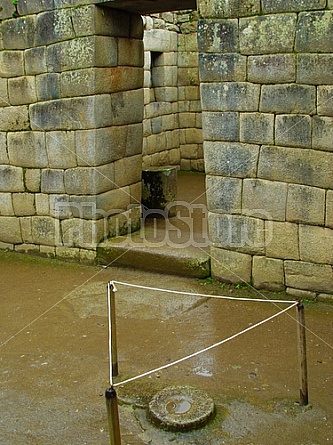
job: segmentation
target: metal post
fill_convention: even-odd
[[[306,342],[306,336],[305,319],[304,306],[300,301],[297,306],[297,319],[298,341],[299,358],[300,366],[300,404],[303,406],[308,404],[308,384],[307,365]]]
[[[108,285],[108,293],[110,313],[110,321],[109,319],[110,325],[109,327],[110,331],[110,351],[112,371],[112,376],[117,376],[119,372],[118,369],[117,339],[116,318],[115,293],[116,290],[114,285],[111,281]],[[110,383],[112,384],[112,380]]]
[[[116,391],[111,387],[105,391],[105,395],[107,410],[109,430],[110,440],[110,445],[121,445],[121,439],[119,419],[118,404]]]

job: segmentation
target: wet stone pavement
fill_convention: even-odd
[[[246,287],[239,289],[211,281],[146,273],[136,270],[82,266],[0,252],[1,298],[0,327],[0,445],[107,445],[109,440],[104,393],[109,384],[106,284],[110,280],[195,293],[258,297],[264,296]],[[333,305],[321,303],[306,303],[310,406],[299,407],[299,371],[297,351],[297,335],[294,309],[233,340],[205,353],[136,381],[117,387],[122,445],[219,445],[223,444],[262,445],[314,445],[333,444],[333,356]],[[278,303],[264,303],[218,300],[205,297],[163,293],[118,285],[116,296],[119,373],[114,382],[120,382],[188,355],[230,336],[280,311],[285,305]],[[147,406],[153,396],[164,388],[177,385],[188,385],[203,391],[215,402],[216,415],[204,428],[182,433],[160,430],[147,419]],[[269,297],[285,298],[283,294],[265,294]]]

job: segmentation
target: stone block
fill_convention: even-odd
[[[35,196],[36,214],[39,216],[49,216],[50,214],[50,204],[49,202],[52,195],[51,196],[47,194],[37,193]]]
[[[46,47],[41,46],[41,47],[32,48],[24,51],[24,63],[26,75],[30,76],[47,72],[46,57]]]
[[[139,40],[143,40],[144,31],[143,22],[143,18],[141,15],[137,14],[132,14],[129,16],[130,22],[130,38],[139,39]],[[118,19],[113,20],[117,23],[119,23]],[[126,20],[128,16],[128,14],[127,13]]]
[[[304,115],[277,115],[275,123],[275,143],[278,145],[293,147],[303,147],[310,148],[312,145],[312,120],[310,116]]]
[[[315,300],[316,298],[316,292],[309,291],[298,289],[296,289],[289,287],[286,290],[286,294],[294,297],[297,299],[303,299],[310,300],[308,299]]]
[[[180,86],[195,85],[199,85],[199,76],[198,69],[196,68],[178,68],[177,75],[178,73],[178,85]],[[175,83],[172,84],[175,85]]]
[[[146,51],[156,52],[160,53],[161,52],[172,52],[177,51],[177,34],[166,30],[160,29],[152,29],[144,32],[144,43]],[[171,34],[176,34],[173,38]]]
[[[37,101],[35,76],[24,76],[22,77],[17,77],[13,79],[8,79],[8,87],[9,97],[11,105],[20,105],[33,103]]]
[[[262,256],[253,256],[252,272],[253,286],[257,289],[268,289],[276,291],[284,290],[284,268],[283,261],[278,259],[269,258]]]
[[[221,142],[205,141],[204,146],[206,169],[206,173],[212,175],[216,175],[236,177],[241,178],[252,177],[256,176],[258,158],[259,154],[259,147],[260,146],[240,143],[225,143]]]
[[[0,165],[0,192],[20,192],[24,191],[23,174],[23,169],[19,167],[6,165]]]
[[[214,53],[234,53],[238,52],[239,48],[238,25],[238,21],[236,20],[199,20],[198,25],[198,48],[199,52]]]
[[[333,301],[333,294],[319,293],[321,294],[318,294],[317,298],[319,302],[324,302],[328,303]]]
[[[5,107],[10,105],[9,101],[8,90],[8,82],[6,78],[0,78],[0,107]]]
[[[216,247],[232,250],[249,254],[264,254],[265,242],[265,224],[262,219],[236,215],[230,215],[213,213],[209,213],[208,222],[211,243]]]
[[[251,282],[252,272],[252,256],[242,253],[211,247],[211,269],[212,277],[221,280],[221,281],[236,284],[240,283],[242,284]]]
[[[265,253],[267,257],[286,259],[292,259],[299,260],[299,247],[298,224],[294,224],[286,222],[279,222],[266,220],[265,223]]]
[[[296,29],[297,15],[285,13],[286,14],[265,15],[248,18],[241,18],[239,22],[240,53],[249,55],[258,54],[288,53],[292,53],[294,48],[294,42]]]
[[[199,2],[198,6],[200,15],[205,17],[222,18],[236,18],[246,16],[250,16],[255,15],[260,13],[260,0],[247,0],[243,1],[235,0],[223,0],[217,2],[213,0],[206,0],[203,2]]]
[[[65,193],[64,176],[64,170],[58,169],[46,169],[41,171],[41,192],[44,193],[59,193],[57,194]]]
[[[262,88],[260,102],[260,112],[277,113],[312,114],[315,110],[316,90],[314,86],[290,84],[283,85],[263,85]]]
[[[239,54],[212,54],[199,54],[199,69],[201,82],[223,82],[225,81],[242,82],[246,81],[246,57]]]
[[[15,6],[12,1],[13,0],[2,0],[1,4],[0,19],[1,20],[2,20],[14,17],[15,10]]]
[[[35,206],[35,199],[34,194],[30,193],[13,193],[12,196],[13,205],[15,216],[30,216],[35,215],[36,211]]]
[[[0,77],[15,77],[24,75],[24,62],[23,51],[0,51]]]
[[[273,84],[294,82],[296,78],[296,57],[292,54],[270,54],[272,55],[252,56],[248,57],[248,81],[263,84]]]
[[[37,15],[36,27],[35,42],[35,46],[49,45],[53,43],[64,41],[75,38],[71,15],[72,10],[68,9],[56,9],[56,10],[44,12]]]
[[[333,118],[331,117],[314,116],[313,119],[312,144],[312,148],[322,150],[329,151],[333,151]]]
[[[175,54],[177,53],[169,53],[171,57],[170,58],[171,60],[167,64],[168,60],[167,59],[165,63],[163,63],[164,66],[169,65],[176,65],[181,68],[197,68],[198,66],[198,53],[196,52],[187,52],[179,51],[178,54],[178,59],[176,59]]]
[[[43,257],[50,258],[54,259],[56,255],[55,252],[55,248],[51,246],[38,246],[39,248],[39,255]]]
[[[0,165],[5,165],[9,164],[9,160],[7,152],[7,144],[6,133],[2,132],[0,132]]]
[[[103,219],[99,220],[88,220],[73,218],[75,219],[66,219],[61,221],[61,227],[63,243],[65,247],[79,247],[89,249],[95,249],[97,244],[109,236],[107,221]]]
[[[10,193],[0,193],[0,216],[14,216],[14,212],[12,200],[12,194]]]
[[[13,132],[8,134],[8,155],[11,163],[18,166],[30,168],[42,168],[48,166],[48,159],[45,144],[45,133],[40,131],[24,131],[22,132]]]
[[[329,228],[320,227],[305,225],[300,225],[299,229],[300,259],[303,261],[313,263],[333,264],[333,230]]]
[[[53,195],[49,195],[49,215],[58,219],[70,218],[73,217],[72,212],[69,195],[59,194],[51,194]]]
[[[33,168],[35,169],[25,169],[24,179],[24,183],[26,191],[31,192],[38,192],[40,191],[41,177],[41,170],[37,169]]]
[[[325,225],[328,227],[333,228],[333,192],[332,190],[328,190],[327,192],[326,199],[326,210]]]
[[[260,213],[261,219],[266,219],[280,221],[285,221],[286,214],[287,184],[281,182],[260,180],[261,179],[245,179],[243,182],[242,209],[242,213],[246,215],[253,214],[253,212]]]
[[[2,243],[8,243],[15,244],[22,243],[21,229],[20,226],[19,219],[15,217],[11,217],[1,216],[0,219],[0,239]]]
[[[284,147],[263,146],[261,149],[258,168],[258,177],[268,180],[295,183],[327,189],[333,188],[332,167],[333,158],[332,153],[316,151],[309,149],[290,148]]]
[[[131,90],[142,88],[143,84],[143,77],[144,73],[142,68],[136,67],[130,67],[123,66],[111,68],[111,74],[110,91],[115,92]],[[107,92],[107,82],[105,78],[98,73],[95,77],[95,83],[100,89],[102,91]]]
[[[318,85],[333,84],[333,72],[332,68],[333,64],[333,55],[329,54],[299,54],[297,57],[297,83]],[[333,29],[333,20],[332,22],[332,31]]]
[[[56,73],[50,73],[46,74],[36,75],[36,90],[38,101],[46,101],[61,98],[60,81],[60,74]],[[74,96],[75,94],[71,95]]]
[[[234,178],[226,178],[218,176],[214,176],[206,175],[206,184],[207,204],[208,210],[218,213],[236,214],[241,212],[242,184],[242,180]]]
[[[51,169],[63,168],[63,169],[75,167],[77,164],[75,147],[75,143],[74,132],[57,131],[53,132],[46,132],[46,147],[48,159],[48,164]]]
[[[285,274],[286,286],[294,288],[308,290],[318,292],[333,292],[333,275],[332,266],[328,265],[296,261],[285,261]]]
[[[19,131],[28,130],[30,127],[28,108],[27,106],[14,106],[8,107],[0,108],[0,130],[5,132],[10,131]]]
[[[31,243],[33,242],[32,235],[32,217],[21,217],[19,219],[21,230],[22,239],[24,243]]]
[[[328,85],[324,86],[319,86],[317,89],[318,91],[317,96],[318,94],[317,101],[317,111],[319,115],[333,116],[333,86],[329,86]]]
[[[59,245],[55,247],[55,254],[56,258],[60,259],[63,261],[70,262],[74,262],[78,263],[80,261],[80,257],[82,249],[81,250],[78,246],[77,248],[71,247],[71,245],[67,246],[63,246]]]
[[[64,174],[66,194],[89,195],[93,195],[105,192],[114,189],[118,185],[115,181],[114,164],[113,163],[93,168],[89,167],[79,167],[65,170],[65,176]]]
[[[34,244],[42,245],[55,246],[61,243],[60,236],[60,224],[59,220],[53,218],[48,216],[32,216],[32,239]]]
[[[56,100],[38,103],[30,105],[29,112],[30,110],[31,126],[32,130],[42,130],[46,131],[59,130],[72,130],[105,127],[110,126],[112,122],[111,104],[110,95],[100,95]]]
[[[202,109],[209,111],[258,111],[259,105],[260,85],[243,82],[228,82],[224,83],[205,83],[201,84],[201,93]]]
[[[168,66],[166,67],[153,67],[152,72],[152,84],[154,87],[177,86],[177,74],[178,70],[176,66]]]
[[[156,87],[158,88],[154,88],[155,99],[157,103],[164,102],[177,102],[178,96],[178,88],[176,87]],[[197,88],[196,86],[197,90],[199,90],[198,86]]]
[[[61,1],[63,0],[56,0],[56,2],[47,0],[20,0],[17,5],[18,12],[20,16],[32,14],[40,12],[47,10],[53,9],[56,7],[61,7],[62,2],[63,4],[67,0]],[[71,5],[72,1],[68,0],[66,6]]]
[[[143,89],[138,89],[140,90],[127,91],[115,93],[111,94],[111,125],[126,125],[130,124],[141,123],[143,119],[143,114],[144,110],[143,103]],[[104,126],[108,126],[106,125],[97,125],[97,127]],[[103,109],[100,109],[101,113],[103,112]]]
[[[206,112],[204,111],[202,115],[203,121],[203,134],[205,140],[218,141],[239,141],[239,113],[233,112]]]
[[[286,217],[288,221],[300,223],[320,225],[324,225],[325,219],[325,190],[319,188],[293,184],[288,184],[288,191],[287,210]]]
[[[128,39],[120,38],[118,41],[118,66],[124,66],[143,67],[144,61],[144,51],[143,42],[140,40]]]
[[[141,155],[132,156],[120,159],[114,163],[114,175],[115,173],[114,186],[117,187],[123,187],[129,185],[134,184],[141,181],[141,165],[142,159]]]
[[[240,113],[240,142],[263,144],[273,144],[274,138],[274,114],[254,113]]]
[[[301,12],[299,16],[296,33],[295,50],[298,53],[333,53],[333,42],[331,38],[333,30],[333,11],[325,10],[327,11]]]
[[[264,13],[290,12],[293,11],[297,12],[300,11],[311,10],[324,9],[326,6],[326,0],[262,0],[262,9]]]
[[[4,48],[10,50],[26,49],[35,46],[36,24],[36,16],[31,15],[22,18],[18,17],[13,19],[4,21],[2,24],[3,40]]]

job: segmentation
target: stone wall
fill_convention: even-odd
[[[207,190],[213,276],[233,283],[250,282],[257,288],[286,289],[293,295],[314,297],[319,293],[333,293],[333,77],[333,2],[324,0],[219,0],[199,1],[199,10],[203,19],[199,21],[198,36],[205,165],[207,176]]]

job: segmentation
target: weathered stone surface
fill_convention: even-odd
[[[8,82],[6,78],[0,78],[0,107],[4,107],[10,105],[9,101],[8,90]]]
[[[22,243],[22,239],[20,226],[19,219],[15,217],[10,217],[2,216],[0,219],[0,240],[4,243],[8,243],[15,244]]]
[[[118,65],[123,66],[127,66],[142,67],[144,62],[144,49],[142,40],[126,39],[122,38],[118,40]]]
[[[203,133],[205,140],[219,141],[239,141],[239,114],[235,112],[203,112]]]
[[[155,96],[155,100],[158,102],[165,102],[163,101],[170,102],[176,102],[178,98],[178,93],[179,89],[176,87],[158,87],[154,89]],[[199,92],[199,88],[196,86],[194,87],[188,87],[194,89]],[[185,87],[179,87],[182,88],[187,88]],[[199,93],[196,95],[199,96]]]
[[[45,101],[49,100],[58,99],[62,96],[60,89],[60,74],[56,73],[50,73],[46,74],[36,75],[36,88],[37,96],[39,101]]]
[[[292,54],[270,54],[272,55],[254,56],[250,56],[248,59],[248,81],[256,83],[267,84],[283,83],[294,82],[296,78],[296,57]]]
[[[154,59],[154,66],[157,66],[157,63],[161,63],[164,66],[172,65],[176,65],[181,68],[198,68],[198,55],[197,51],[190,52],[186,52],[179,50],[178,54],[173,52],[167,54],[163,57],[158,57],[156,61]]]
[[[296,29],[297,14],[285,14],[278,14],[240,19],[239,27],[240,50],[242,54],[267,54],[293,52],[293,48]]]
[[[46,147],[48,159],[48,164],[50,168],[64,168],[62,169],[75,167],[77,165],[76,156],[75,145],[74,132],[57,131],[55,132],[46,132]]]
[[[318,90],[317,109],[319,115],[333,116],[333,86],[319,86],[317,90]]]
[[[15,10],[15,6],[12,1],[13,0],[2,0],[1,5],[2,8],[0,12],[0,19],[2,20],[14,17]]]
[[[8,79],[8,85],[9,97],[11,105],[20,105],[33,103],[37,101],[35,77],[31,76],[25,76],[21,77],[17,77],[13,79]]]
[[[262,88],[262,92],[260,102],[260,111],[264,112],[279,113],[312,114],[315,110],[316,90],[314,86],[288,84],[284,85],[264,85]]]
[[[295,288],[313,291],[328,292],[333,292],[333,273],[331,265],[316,264],[305,262],[285,261],[285,273],[286,285]]]
[[[36,29],[36,16],[31,15],[22,18],[18,17],[14,19],[4,21],[2,24],[3,40],[4,48],[10,50],[26,49],[34,46],[35,41]]]
[[[9,161],[7,151],[7,144],[6,133],[2,132],[0,132],[0,165],[5,165],[9,164]]]
[[[28,111],[28,106],[14,106],[10,107],[0,108],[0,131],[18,131],[25,130],[29,129],[30,125]]]
[[[260,13],[260,0],[241,0],[243,1],[235,0],[222,0],[218,1],[212,0],[207,0],[198,3],[199,11],[201,15],[205,17],[222,18],[236,18],[246,16],[251,16]]]
[[[264,13],[288,12],[295,11],[302,11],[309,10],[324,9],[326,5],[326,0],[262,0],[262,8]]]
[[[14,193],[13,192],[12,197],[14,212],[16,216],[30,216],[35,215],[36,211],[35,206],[35,198],[34,194],[30,193]]]
[[[181,86],[187,86],[199,85],[199,75],[197,67],[195,68],[178,68],[178,83]],[[175,82],[170,85],[176,86],[177,82]],[[170,80],[172,80],[172,77],[170,76]],[[153,83],[154,81],[154,75],[153,77]],[[153,68],[153,74],[154,72],[155,68],[154,70]]]
[[[300,257],[302,261],[314,263],[333,264],[333,230],[329,228],[318,227],[314,226],[304,225],[300,225],[299,231],[300,243]]]
[[[246,80],[246,57],[238,54],[199,54],[199,64],[200,78],[201,82],[219,82],[227,81],[242,82]]]
[[[333,84],[333,72],[332,68],[333,64],[333,55],[329,54],[299,54],[297,57],[297,83],[318,85],[327,84]],[[332,26],[332,32],[333,30],[333,24]]]
[[[272,181],[266,181],[258,179],[245,179],[243,182],[242,214],[253,214],[254,209],[259,212],[262,218],[265,219],[280,221],[285,221],[286,211],[287,190],[287,186],[285,183]]]
[[[70,203],[70,199],[69,195],[61,194],[51,194],[53,195],[49,195],[49,215],[56,218],[60,219],[69,218],[73,217],[72,213],[72,209]]]
[[[132,38],[141,40],[143,39],[144,31],[143,22],[143,18],[141,15],[137,14],[132,14],[129,16],[130,20],[130,32],[129,37]],[[118,18],[114,17],[114,22],[119,23],[119,22]],[[170,31],[175,31],[171,29],[170,29]]]
[[[312,143],[313,148],[322,150],[333,151],[333,117],[326,117],[314,116],[313,120]]]
[[[242,178],[247,177],[256,177],[257,164],[259,152],[259,146],[239,143],[225,143],[221,142],[205,141],[204,144],[206,169],[206,173],[212,175],[216,175],[236,177]]]
[[[50,195],[46,194],[37,193],[35,196],[36,212],[38,216],[46,216],[50,215],[50,205],[49,203],[50,199]]]
[[[208,210],[218,213],[240,213],[241,209],[242,183],[242,179],[230,178],[225,178],[217,176],[206,175],[206,184],[207,202]]]
[[[65,193],[64,176],[64,170],[58,169],[44,169],[41,173],[41,192],[50,194],[51,193]]]
[[[328,190],[330,191],[327,191],[326,202],[326,212],[325,225],[328,227],[333,228],[333,192],[332,190]]]
[[[286,289],[286,293],[296,298],[297,299],[306,299],[306,300],[310,299],[315,300],[316,298],[316,292],[309,291],[298,289],[296,289],[289,287]]]
[[[297,26],[295,46],[295,51],[309,53],[313,52],[326,53],[333,53],[333,42],[331,38],[333,30],[333,11],[316,11],[314,12],[302,12],[299,14],[299,18]]]
[[[242,283],[251,283],[252,261],[252,256],[237,252],[211,247],[211,269],[212,277],[219,279],[225,282],[235,283],[233,284]]]
[[[253,283],[253,287],[260,289],[269,289],[277,291],[284,289],[284,270],[283,261],[281,260],[269,258],[262,256],[254,256],[253,259],[252,271]]]
[[[244,216],[209,213],[208,223],[209,227],[210,239],[214,246],[226,249],[234,250],[250,254],[263,254],[265,246],[265,238],[264,221],[261,219]]]
[[[255,84],[240,82],[228,82],[224,83],[205,83],[201,84],[202,109],[209,111],[258,111],[259,105],[260,86]]]
[[[145,32],[144,33],[145,51],[161,52],[171,52],[177,50],[177,33],[170,33],[169,31],[161,29],[153,29]]]
[[[113,185],[117,187],[123,187],[128,185],[137,183],[137,182],[141,181],[142,165],[142,159],[141,155],[137,155],[133,156],[127,157],[117,160],[114,164],[114,171],[115,177]]]
[[[97,244],[98,243],[108,236],[108,225],[106,220],[94,220],[92,221],[81,219],[74,218],[76,219],[66,219],[61,221],[61,228],[62,232],[63,244],[68,247],[81,247],[89,249],[95,249]]]
[[[314,187],[311,187],[293,184],[288,184],[288,190],[287,211],[286,216],[288,221],[302,223],[323,225],[325,220],[325,190]]]
[[[58,9],[60,10],[48,11],[37,15],[36,29],[35,40],[35,46],[48,45],[53,43],[67,40],[75,37],[71,16],[71,9]]]
[[[53,246],[60,244],[60,223],[58,219],[55,219],[48,216],[32,216],[32,239],[34,244]]]
[[[9,77],[24,76],[24,62],[23,51],[0,51],[0,77]]]
[[[239,48],[238,25],[238,21],[236,20],[199,20],[198,25],[198,46],[199,52],[218,53],[228,53],[237,52]]]
[[[293,147],[305,147],[310,148],[312,144],[312,124],[311,117],[307,115],[277,115],[275,123],[275,143],[278,145]]]
[[[10,193],[0,193],[0,216],[14,216],[14,212],[12,200],[12,194]]]
[[[178,70],[176,66],[168,66],[166,67],[156,67],[152,68],[152,82],[154,87],[177,86],[177,72]]]
[[[108,164],[94,168],[84,167],[79,167],[71,169],[67,169],[64,176],[65,182],[66,193],[70,194],[85,195],[92,195],[102,193],[115,188],[117,184],[115,183],[114,174],[114,164]]]
[[[26,74],[29,76],[47,72],[46,59],[46,47],[39,47],[28,49],[24,51],[24,62]]]
[[[138,89],[140,90],[127,91],[115,93],[111,94],[111,125],[125,125],[137,123],[142,122],[143,118],[143,113],[144,109],[143,104],[143,89]],[[97,125],[97,127],[102,126],[108,126],[106,125]],[[99,111],[103,112],[103,109]]]
[[[274,138],[274,114],[254,113],[240,113],[240,142],[263,144],[273,144]]]
[[[8,134],[8,154],[10,162],[14,165],[31,168],[42,168],[48,166],[48,159],[45,144],[45,133],[40,131],[25,131],[23,132],[14,132]]]
[[[30,105],[31,126],[33,130],[42,130],[46,131],[55,130],[70,130],[96,128],[110,126],[112,122],[111,106],[110,95],[106,95],[91,96],[68,99],[63,99],[38,103]]]
[[[41,170],[35,168],[33,169],[25,169],[24,182],[25,187],[26,191],[31,192],[38,192],[40,191],[41,177]]]
[[[279,222],[266,220],[265,225],[265,254],[269,257],[285,259],[292,259],[299,260],[299,247],[298,224],[294,224],[286,222]]]

